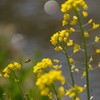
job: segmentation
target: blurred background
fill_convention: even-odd
[[[53,47],[50,43],[50,38],[53,34],[54,33],[61,29],[62,29],[61,24],[62,18],[63,20],[63,15],[60,10],[60,6],[65,0],[21,0],[0,0],[0,67],[1,69],[6,65],[10,62],[14,60],[19,60],[20,58],[25,59],[23,60],[30,58],[33,62],[35,54],[37,54],[37,53],[42,56],[40,57],[49,57],[51,58],[55,57],[59,57],[61,59],[63,59],[63,57],[59,55],[58,54],[57,52],[53,51]],[[95,22],[100,23],[100,10],[99,12],[100,6],[100,0],[86,0],[86,1],[89,6],[89,10],[88,8],[89,14],[89,18],[93,18]],[[100,87],[97,87],[100,82],[98,84],[96,81],[96,77],[98,81],[98,76],[100,80],[100,71],[96,70],[94,74],[93,73],[94,78],[90,79],[95,82],[94,83],[93,87],[95,88],[95,87],[99,89]],[[96,91],[99,91],[94,100],[99,100],[100,98],[100,91],[98,90]],[[99,58],[99,57],[97,57],[100,62]]]
[[[45,50],[45,55],[48,51],[45,49],[50,49],[51,45],[49,41],[52,34],[61,29],[62,29],[61,25],[61,21],[63,18],[63,16],[60,10],[60,5],[65,1],[63,0],[48,0],[50,1],[44,0],[4,0],[0,0],[0,47],[1,47],[0,51],[7,48],[9,52],[10,57],[14,57],[15,57],[15,53],[14,56],[13,55],[14,51],[22,56],[30,56],[32,57],[37,49],[41,49],[41,52],[43,49],[43,53]],[[94,20],[95,21],[99,23],[100,21],[99,19],[100,17],[99,11],[100,7],[99,8],[100,1],[98,0],[87,0],[87,2],[89,6],[89,18],[93,18]]]

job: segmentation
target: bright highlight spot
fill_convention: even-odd
[[[51,15],[55,15],[55,14],[59,13],[60,9],[59,4],[58,5],[57,1],[53,0],[50,0],[46,2],[44,6],[44,10],[47,14]]]

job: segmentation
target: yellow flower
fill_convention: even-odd
[[[52,60],[56,63],[59,63],[59,60],[57,59]]]
[[[41,62],[38,62],[33,68],[33,72],[37,74],[38,74],[38,76],[42,74],[42,71],[48,68],[48,67],[52,67],[52,60],[49,58],[43,58]]]
[[[80,98],[78,97],[76,97],[75,100],[80,100]]]
[[[99,54],[100,54],[100,49],[96,49],[96,53]]]
[[[80,45],[76,44],[75,43],[73,52],[75,53],[79,51],[80,49]]]
[[[48,95],[50,90],[48,89],[50,88],[45,87],[47,88],[45,88],[41,91],[41,95],[46,96]]]
[[[15,62],[13,64],[15,68],[14,69],[14,70],[19,69],[21,69],[21,65],[19,63]]]
[[[88,8],[89,7],[85,4],[83,7],[84,10],[87,10]]]
[[[79,69],[77,68],[75,68],[75,72],[79,73],[77,72],[79,72]]]
[[[64,17],[62,22],[62,26],[64,26],[68,24],[68,20],[70,19],[70,15],[68,14],[64,14]]]
[[[63,97],[64,95],[64,87],[62,86],[58,88],[58,97]]]
[[[71,28],[66,30],[62,30],[60,31],[55,33],[51,38],[50,42],[55,46],[55,50],[58,51],[62,50],[64,46],[72,46],[73,44],[73,40],[70,40],[69,37],[70,33],[75,31],[75,29],[73,28]]]
[[[96,36],[95,37],[95,41],[97,44],[100,40],[100,37]]]
[[[56,46],[54,49],[54,50],[59,51],[63,50],[62,49],[62,47],[60,46]]]
[[[73,58],[69,58],[69,62],[72,63],[74,62],[74,59]]]
[[[87,65],[89,66],[89,70],[93,70],[93,68],[91,64]]]
[[[36,82],[36,87],[37,85],[40,90],[41,94],[41,95],[50,96],[51,93],[52,95],[52,91],[50,89],[52,85],[53,84],[58,81],[59,82],[63,84],[65,83],[65,79],[63,75],[62,77],[62,72],[59,70],[60,71],[52,70],[49,72],[44,74],[38,78]],[[63,88],[61,87],[57,89],[60,91],[57,93],[57,95],[61,96],[63,93]],[[61,95],[59,95],[59,92],[62,93]]]
[[[5,73],[4,76],[5,78],[9,78],[9,74],[7,73]]]
[[[53,45],[56,45],[58,40],[59,35],[58,32],[54,34],[51,38],[51,40],[50,40]]]
[[[3,71],[4,73],[8,73],[9,74],[10,73],[10,69],[7,67],[9,66],[5,67]]]
[[[11,73],[11,70],[15,71],[13,70],[20,70],[21,68],[21,64],[18,63],[18,62],[14,62],[10,64],[9,63],[7,67],[5,67],[3,71],[4,75],[5,78],[9,78],[9,74]]]
[[[76,25],[77,23],[77,21],[73,20],[70,22],[70,25]]]
[[[75,29],[71,27],[70,30],[71,33],[76,31],[75,30]]]
[[[13,63],[8,65],[7,67],[11,70],[21,69],[21,65],[17,62],[15,62]]]
[[[86,71],[83,71],[83,74],[81,78],[85,77],[86,75]]]
[[[82,7],[85,11],[86,9],[87,11],[88,7],[85,1],[83,0],[67,0],[66,2],[61,5],[61,11],[64,13],[66,13],[74,8],[75,9],[79,11],[80,8],[78,7]]]
[[[63,65],[55,65],[52,67],[56,70],[60,69],[62,66]]]
[[[100,25],[98,24],[93,23],[93,24],[92,28],[95,29],[97,29]]]
[[[49,98],[52,99],[53,99],[53,93],[51,91],[48,95]]]
[[[67,46],[72,46],[73,44],[73,40],[68,39],[70,40],[67,42]]]
[[[77,23],[78,18],[75,16],[73,16],[73,18],[71,22],[70,21],[70,25],[76,25]]]
[[[66,96],[67,94],[70,98],[78,98],[78,95],[83,92],[84,88],[76,85],[75,86],[71,88],[66,91]],[[76,100],[78,99],[74,99]],[[80,100],[80,99],[79,98],[79,100]]]
[[[89,14],[85,11],[82,12],[83,16],[83,17],[87,17],[88,15]]]
[[[88,32],[86,31],[85,30],[84,35],[87,39],[89,36],[90,36]]]
[[[69,20],[70,19],[70,15],[68,14],[64,14],[64,20]]]
[[[93,21],[91,18],[88,22],[88,24],[91,24]]]
[[[73,16],[73,20],[77,20],[78,19],[77,16]]]
[[[59,68],[59,66],[57,65],[52,66],[54,67],[54,69],[58,70]]]
[[[62,22],[62,26],[64,26],[68,24],[68,22],[64,20]]]
[[[52,36],[50,42],[51,40],[51,43],[55,46],[62,42],[66,42],[67,38],[68,38],[69,34],[66,30],[62,30],[56,33]]]

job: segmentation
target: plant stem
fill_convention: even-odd
[[[74,79],[73,74],[71,70],[71,66],[68,55],[66,51],[67,50],[63,48],[63,51],[67,60],[68,65],[69,67],[70,75],[72,83],[73,88],[75,84],[74,82]]]
[[[13,72],[15,78],[15,82],[16,82],[21,93],[24,100],[25,100],[25,98],[24,94],[20,85],[19,80],[16,75],[14,71]]]
[[[88,62],[87,53],[86,40],[84,34],[84,30],[83,30],[81,22],[80,17],[77,11],[75,10],[74,10],[77,17],[78,17],[78,21],[79,25],[82,35],[82,41],[84,49],[84,59],[86,72],[86,78],[87,92],[87,100],[90,100],[90,95],[89,82],[89,74],[88,70],[89,66],[88,68]]]
[[[62,99],[58,98],[56,89],[55,88],[54,84],[52,84],[52,87],[56,96],[56,98],[57,100],[61,100]]]
[[[27,100],[30,100],[29,94],[26,94],[26,96]]]

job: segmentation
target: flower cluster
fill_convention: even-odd
[[[49,72],[49,71],[55,69],[53,70],[57,70],[61,68],[63,66],[61,65],[56,64],[59,63],[59,60],[57,59],[52,60],[49,58],[43,58],[42,61],[38,62],[33,68],[33,73],[37,74],[37,77],[39,77],[43,74]],[[53,64],[54,62],[55,64]]]
[[[53,45],[56,46],[55,49],[55,50],[60,51],[58,50],[62,50],[62,47],[67,46],[69,47],[73,45],[73,40],[71,39],[69,39],[69,35],[72,34],[70,33],[75,31],[75,29],[73,28],[68,29],[70,30],[62,30],[58,32],[55,33],[51,38],[51,40],[50,40]]]
[[[100,37],[99,36],[95,36],[95,43],[99,43],[100,41]],[[99,54],[100,54],[100,48],[96,48],[96,53]]]
[[[50,58],[43,58],[42,61],[38,62],[33,68],[33,73],[35,73],[37,77],[36,84],[40,90],[41,91],[41,95],[48,96],[50,98],[54,98],[54,93],[55,95],[54,91],[57,91],[56,95],[58,96],[56,97],[60,97],[64,96],[64,87],[62,86],[65,82],[65,79],[63,75],[62,76],[62,72],[63,71],[59,70],[62,66],[63,65],[58,65],[59,61],[58,59],[51,60]],[[61,86],[57,87],[56,88],[55,90],[53,85],[57,84],[55,83],[58,82],[62,84]]]
[[[18,63],[18,62],[14,62],[10,64],[3,70],[4,76],[5,78],[9,78],[9,73],[10,75],[11,71],[20,70],[21,68],[21,64]]]
[[[62,50],[64,47],[69,47],[73,46],[73,53],[75,53],[79,51],[80,49],[80,45],[78,44],[74,44],[73,40],[71,39],[69,39],[69,37],[71,33],[69,32],[73,32],[76,31],[72,28],[68,29],[70,30],[62,30],[56,33],[52,36],[50,42],[51,40],[51,43],[55,46],[55,50],[58,51]]]
[[[78,11],[80,11],[80,7],[82,7],[85,11],[83,11],[82,14],[85,18],[86,16],[87,18],[88,14],[86,11],[88,9],[88,7],[85,1],[83,0],[67,0],[66,2],[62,4],[61,9],[61,10],[64,14],[64,20],[62,22],[62,26],[64,26],[68,24],[69,23],[71,25],[76,25],[77,24],[77,20],[78,20],[77,16],[74,15],[71,19],[71,17],[69,13],[71,12],[69,11],[75,11],[73,12]],[[70,20],[70,22],[67,21]]]
[[[38,77],[41,76],[44,71],[46,71],[47,68],[52,67],[53,63],[52,65],[52,60],[49,58],[45,58],[43,59],[42,60],[42,61],[37,63],[33,68],[33,72],[37,74]]]
[[[50,96],[52,94],[53,96],[52,89],[55,89],[53,88],[49,88],[53,86],[55,82],[59,82],[63,85],[65,83],[65,79],[64,76],[63,76],[61,71],[53,70],[52,70],[49,72],[44,74],[37,79],[36,84],[41,91],[41,95],[48,96]],[[58,91],[56,95],[61,96],[65,95],[64,94],[64,89],[62,86],[58,88]]]
[[[58,45],[60,43],[66,42],[69,36],[69,32],[66,31],[66,30],[62,30],[54,34],[51,38],[51,43],[54,45]]]
[[[86,39],[90,37],[90,32],[93,30],[95,30],[100,27],[100,25],[96,23],[91,19],[89,19],[87,23],[83,25],[83,23],[81,21],[81,15],[82,17],[83,18],[88,16],[88,11],[87,13],[88,7],[85,1],[86,0],[68,0],[66,1],[61,6],[61,10],[64,14],[62,24],[62,26],[68,25],[69,27],[69,29],[64,29],[55,33],[51,38],[50,42],[55,46],[55,50],[59,51],[63,51],[63,52],[65,55],[67,59],[67,62],[69,66],[72,82],[73,85],[71,89],[67,90],[66,94],[70,97],[74,99],[75,100],[80,100],[78,96],[76,95],[79,95],[83,90],[83,88],[76,85],[75,84],[73,74],[73,72],[79,72],[79,69],[74,65],[76,64],[77,66],[77,61],[72,58],[73,54],[74,54],[80,50],[85,53],[82,54],[84,54],[84,58],[83,62],[84,62],[86,66],[85,65],[85,71],[83,71],[83,73],[82,77],[84,77],[84,75],[87,79],[88,77],[88,72],[86,70],[87,68],[89,72],[91,70],[93,70],[93,68],[91,64],[91,61],[88,61],[88,45],[96,43],[99,43],[100,41],[100,37],[96,35],[94,38],[94,39],[93,43],[87,44],[86,44],[88,39]],[[72,39],[69,38],[74,34],[70,34],[72,33],[79,33],[81,34],[82,42],[78,44],[79,43],[75,43],[76,41]],[[67,48],[69,47],[73,47],[73,51],[71,55],[69,55]],[[98,54],[100,54],[100,48],[98,48],[94,51]],[[87,29],[86,26],[89,25],[90,27],[90,29]],[[89,90],[89,86],[87,86],[87,90]],[[78,27],[74,26],[77,25],[78,25]]]
[[[75,86],[66,91],[66,95],[70,96],[69,97],[74,99],[75,100],[80,100],[80,97],[79,99],[78,95],[83,92],[84,88],[76,85]]]
[[[85,1],[83,0],[68,0],[63,4],[62,5],[61,11],[65,13],[71,10],[73,10],[74,7],[77,11],[81,10],[79,9],[80,5],[85,11],[86,9],[87,11],[88,7]]]

